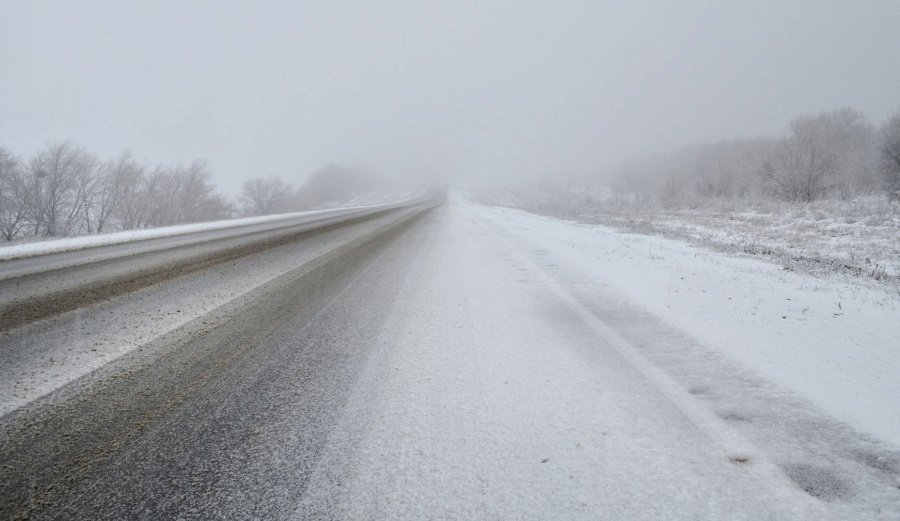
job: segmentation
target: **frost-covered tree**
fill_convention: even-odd
[[[9,241],[18,237],[24,230],[28,222],[27,218],[30,202],[28,186],[19,160],[4,148],[0,147],[0,236]]]
[[[102,173],[102,163],[93,155],[83,152],[80,156],[75,166],[76,172],[76,180],[74,193],[65,220],[65,235],[77,234],[82,232],[93,233],[97,225],[94,219],[95,206],[101,189]]]
[[[254,178],[243,183],[242,190],[238,201],[243,215],[264,215],[287,211],[290,203],[289,199],[294,190],[289,184],[275,177],[267,178]]]
[[[760,192],[757,174],[774,147],[774,140],[767,138],[726,141],[688,147],[674,153],[652,156],[626,165],[612,181],[612,187],[619,196],[628,196],[635,200],[650,204],[660,203],[670,205],[696,204],[700,200],[708,198],[731,198],[755,196]]]
[[[782,140],[779,150],[762,166],[761,173],[768,183],[772,192],[784,199],[792,201],[811,201],[825,194],[825,178],[830,167],[830,156],[825,148],[820,134],[821,128],[812,120],[804,118],[792,121],[790,135]]]
[[[771,192],[784,199],[794,201],[811,201],[832,194],[845,198],[853,196],[861,188],[870,187],[872,183],[871,150],[873,130],[860,113],[851,109],[842,109],[812,117],[800,117],[791,122],[789,135],[782,140],[777,150],[763,166],[760,171]]]
[[[145,196],[148,201],[148,207],[142,223],[143,227],[162,226],[227,218],[233,214],[232,204],[216,191],[216,187],[211,181],[211,175],[204,162],[196,161],[187,167],[177,166],[158,166],[148,177],[145,186]]]
[[[131,152],[126,150],[122,152],[118,158],[107,162],[103,167],[93,207],[97,233],[102,233],[108,226],[111,220],[117,215],[122,218],[124,212],[131,218],[144,173],[144,167],[137,162]]]
[[[122,176],[118,198],[115,208],[115,215],[122,229],[127,230],[138,229],[146,226],[149,215],[153,207],[153,202],[149,197],[153,193],[152,182],[148,177],[145,166],[135,163],[121,171]]]
[[[8,241],[24,235],[52,237],[101,232],[117,229],[134,229],[226,218],[234,215],[234,204],[219,193],[211,180],[211,174],[203,161],[196,161],[189,166],[159,166],[151,173],[126,150],[116,159],[104,162],[81,148],[64,142],[49,145],[31,156],[25,165],[4,148],[0,148],[0,235]]]
[[[70,227],[79,207],[83,202],[82,182],[87,160],[85,151],[68,143],[59,143],[50,145],[33,156],[29,162],[30,215],[33,220],[33,235],[52,236],[66,235],[72,231]]]
[[[826,144],[832,156],[828,182],[832,195],[847,200],[861,193],[866,193],[877,189],[877,179],[874,161],[875,130],[873,126],[867,122],[863,114],[853,109],[845,108],[824,115]]]
[[[897,112],[882,125],[880,133],[880,146],[879,146],[881,169],[883,174],[885,189],[896,198],[900,198],[900,112]]]

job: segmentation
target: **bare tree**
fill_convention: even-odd
[[[873,188],[873,171],[870,159],[873,133],[872,127],[865,120],[862,114],[852,109],[846,108],[812,117],[802,117],[791,122],[791,131],[788,137],[784,138],[779,149],[761,170],[772,191],[784,199],[799,201],[812,201],[830,193],[843,198],[850,198],[862,188]]]
[[[140,186],[144,173],[144,167],[135,160],[131,152],[126,150],[115,160],[109,162],[104,166],[99,188],[97,192],[95,205],[96,215],[96,232],[100,233],[106,228],[111,217],[119,213],[120,206],[124,208],[123,228],[131,229],[125,225],[126,220],[129,224],[135,219],[138,208],[143,207],[142,199],[139,195]]]
[[[246,215],[265,215],[288,210],[288,199],[293,191],[292,187],[280,179],[275,177],[255,178],[244,182],[239,200],[242,213]]]
[[[232,218],[236,216],[236,208],[233,202],[223,195],[217,192],[213,191],[206,196],[201,202],[198,213],[199,219],[197,222],[226,219]]]
[[[176,169],[176,194],[178,205],[176,212],[178,222],[197,222],[218,217],[214,210],[211,211],[209,198],[215,193],[215,187],[210,181],[210,174],[204,162],[199,160],[193,162],[189,167]]]
[[[50,145],[33,156],[29,163],[30,175],[31,211],[34,222],[33,233],[53,237],[67,232],[64,228],[67,211],[73,204],[73,193],[78,182],[79,169],[78,164],[82,151],[69,143],[60,143]]]
[[[826,175],[831,167],[831,157],[824,145],[824,140],[821,135],[822,130],[815,120],[808,118],[800,118],[791,122],[790,135],[782,140],[780,148],[769,161],[762,166],[761,173],[770,184],[772,191],[782,198],[792,201],[812,201],[824,195]]]
[[[218,191],[204,162],[196,161],[187,167],[160,165],[148,174],[146,167],[137,162],[128,150],[115,159],[103,162],[84,150],[69,143],[50,144],[30,157],[26,167],[4,148],[0,148],[0,236],[10,240],[27,233],[36,236],[56,237],[84,233],[99,233],[113,228],[134,229],[227,218],[235,215],[235,205]],[[278,194],[268,208],[273,211],[284,199],[283,192],[290,192],[289,186],[279,182],[273,185]]]
[[[5,240],[10,241],[18,237],[27,223],[26,218],[30,205],[29,190],[21,168],[20,162],[5,149],[0,146],[0,234]]]
[[[160,200],[160,186],[165,177],[163,167],[157,166],[152,172],[148,173],[146,167],[140,166],[139,170],[131,173],[132,177],[124,184],[120,198],[117,213],[122,229],[128,230],[151,227],[161,209]]]
[[[900,111],[898,111],[882,125],[880,133],[880,158],[881,168],[884,178],[884,184],[887,191],[900,200]]]
[[[233,207],[225,198],[216,192],[216,187],[210,182],[210,174],[203,161],[196,161],[188,167],[173,167],[159,166],[148,176],[145,192],[149,206],[142,226],[162,226],[227,218],[233,214]]]
[[[174,188],[176,192],[177,207],[175,209],[175,214],[177,221],[182,223],[197,222],[225,218],[231,216],[232,210],[231,206],[225,198],[216,192],[216,187],[210,180],[211,175],[204,161],[196,160],[187,168],[176,168],[173,172],[175,176]]]
[[[75,164],[76,176],[75,186],[64,223],[64,235],[72,235],[80,232],[93,233],[95,228],[94,213],[98,193],[101,188],[101,162],[94,156],[82,150]]]
[[[824,133],[825,145],[831,153],[829,179],[829,184],[832,194],[846,200],[864,191],[871,191],[877,188],[873,158],[875,132],[873,127],[865,119],[864,114],[849,108],[844,108],[820,116],[821,123],[825,126]]]
[[[145,199],[145,206],[140,224],[142,228],[170,225],[177,222],[175,197],[178,189],[175,176],[169,167],[162,165],[157,165],[147,177],[143,187],[142,195]]]

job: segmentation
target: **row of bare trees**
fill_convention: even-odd
[[[60,237],[117,230],[128,230],[225,218],[234,215],[234,205],[218,192],[204,163],[197,161],[188,166],[158,166],[151,169],[137,161],[131,153],[125,151],[117,158],[105,161],[81,148],[68,143],[50,144],[24,161],[0,147],[0,236],[9,241],[23,237]]]
[[[859,195],[887,193],[900,198],[900,111],[878,126],[869,123],[861,113],[853,109],[846,108],[809,117],[800,117],[793,120],[786,135],[782,137],[731,141],[690,147],[675,153],[649,158],[630,164],[615,176],[613,187],[617,192],[671,204],[708,198],[771,198],[789,201],[811,201],[824,198],[850,199]]]
[[[250,216],[297,211],[326,206],[331,206],[346,202],[354,197],[383,188],[371,180],[371,175],[357,170],[334,164],[329,164],[315,171],[303,185],[298,188],[276,177],[256,178],[245,181],[237,202],[237,207],[241,215]]]
[[[375,188],[367,183],[368,175],[337,165],[328,165],[316,171],[300,189],[276,177],[254,178],[245,182],[237,201],[231,201],[219,192],[211,180],[211,172],[201,160],[188,165],[147,167],[127,151],[105,162],[82,148],[66,142],[50,145],[23,160],[0,146],[0,237],[8,241],[31,237],[53,238],[121,230],[131,230],[244,216],[266,215],[339,204]]]

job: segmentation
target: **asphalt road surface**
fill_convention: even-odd
[[[833,514],[827,502],[806,492],[751,442],[732,429],[651,362],[554,275],[554,266],[454,202],[365,232],[327,260],[261,285],[248,296],[211,310],[42,397],[5,414],[0,421],[0,519],[826,519]],[[15,338],[22,350],[41,332],[35,326]],[[253,262],[262,263],[277,253],[260,252]]]

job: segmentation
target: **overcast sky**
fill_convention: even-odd
[[[555,174],[604,168],[643,153],[665,151],[696,142],[781,132],[795,115],[852,105],[877,122],[900,107],[900,0],[860,1],[584,1],[361,2],[37,1],[4,0],[0,5],[0,145],[25,155],[52,141],[70,140],[105,156],[129,147],[147,162],[176,162],[207,158],[221,187],[232,193],[246,177],[275,174],[296,183],[324,163],[335,162],[389,170],[471,176]]]

